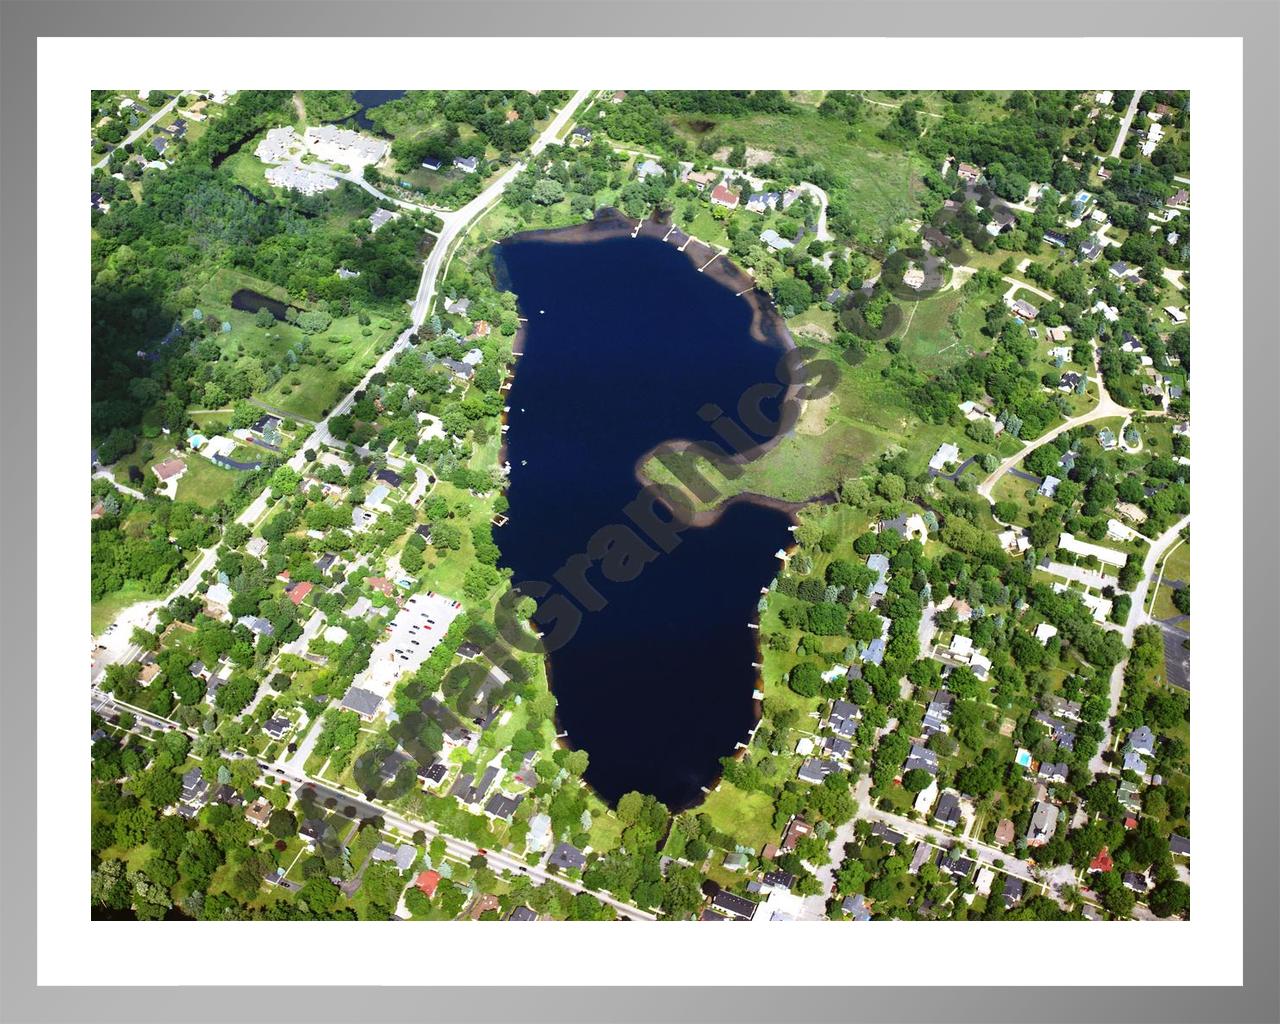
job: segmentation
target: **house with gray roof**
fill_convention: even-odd
[[[371,691],[359,687],[351,686],[344,696],[340,706],[344,709],[355,711],[362,719],[369,720],[375,717],[382,703],[382,697]]]
[[[255,616],[244,615],[237,619],[237,623],[244,626],[257,636],[273,636],[275,631],[272,623],[267,619]]]
[[[561,842],[554,848],[547,864],[563,870],[582,870],[586,863],[586,857],[582,852],[569,843]]]
[[[1141,725],[1130,734],[1125,748],[1147,756],[1154,755],[1155,738],[1151,729],[1145,725]]]
[[[829,775],[839,770],[839,764],[833,760],[812,758],[806,758],[798,772],[798,778],[803,781],[815,784],[821,783]]]
[[[744,897],[729,892],[722,889],[711,901],[711,907],[718,911],[735,919],[748,921],[752,919],[758,907],[757,903]]]
[[[937,753],[919,744],[913,744],[903,769],[903,773],[917,769],[925,771],[931,775],[936,776],[938,770]]]
[[[962,819],[962,810],[958,795],[954,791],[948,790],[942,793],[933,814],[933,819],[945,827],[953,828],[959,825]]]
[[[854,921],[863,922],[872,920],[871,915],[866,907],[864,894],[859,893],[845,898],[841,905],[842,911],[850,916]]]
[[[1053,838],[1057,827],[1058,808],[1053,804],[1047,801],[1038,801],[1034,806],[1025,839],[1028,846],[1033,847],[1043,846]]]
[[[886,595],[888,586],[887,577],[890,566],[888,557],[881,553],[873,553],[867,557],[866,566],[877,573],[877,578],[868,589],[867,596],[871,598],[878,598]]]
[[[495,793],[485,804],[484,813],[491,817],[503,820],[510,821],[523,799],[523,795],[513,797],[500,793]]]
[[[639,180],[643,182],[649,177],[654,176],[661,176],[666,173],[664,168],[658,163],[650,159],[645,159],[636,166],[636,175]]]
[[[761,233],[760,238],[770,250],[776,252],[788,249],[793,248],[793,243],[779,235],[776,230],[769,228]]]

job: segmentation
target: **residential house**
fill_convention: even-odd
[[[958,794],[950,790],[942,792],[933,814],[933,819],[945,828],[956,828],[962,822],[962,810]]]
[[[351,686],[344,696],[340,706],[341,708],[354,711],[365,721],[372,720],[376,715],[382,703],[382,697],[377,694],[363,688]]]
[[[1038,495],[1051,499],[1055,498],[1058,489],[1061,483],[1060,479],[1052,475],[1045,477],[1037,490]]]
[[[271,738],[278,741],[287,733],[292,726],[292,722],[288,718],[281,716],[277,716],[269,719],[263,724],[263,731]]]
[[[717,181],[719,177],[719,173],[709,170],[707,171],[691,172],[687,174],[686,180],[694,185],[698,192],[702,192],[710,185],[714,185]]]
[[[814,830],[812,825],[797,817],[792,819],[784,833],[781,845],[781,852],[793,852],[799,840],[812,836]]]
[[[798,779],[813,784],[818,784],[824,781],[827,776],[839,770],[839,764],[831,760],[806,758],[798,772]]]
[[[919,540],[923,543],[928,537],[929,533],[925,518],[917,513],[908,514],[904,512],[893,519],[880,521],[877,528],[877,532],[882,532],[890,530],[896,533],[904,540]]]
[[[903,772],[919,769],[936,776],[938,770],[937,753],[919,744],[913,744],[910,749],[909,755],[903,768]]]
[[[747,210],[754,213],[763,213],[768,209],[775,209],[781,199],[781,193],[775,192],[757,192],[749,194],[746,206]]]
[[[944,689],[940,689],[926,707],[922,728],[923,734],[927,737],[940,733],[949,731],[948,723],[955,699],[954,695]]]
[[[716,185],[711,194],[710,200],[713,205],[717,205],[730,210],[736,209],[740,201],[740,194],[732,190],[722,181]]]
[[[1057,825],[1058,809],[1055,804],[1042,800],[1036,803],[1033,808],[1031,818],[1025,838],[1028,847],[1036,847],[1043,846],[1053,838]]]
[[[485,804],[484,813],[493,818],[510,821],[523,799],[523,795],[513,797],[500,793],[495,793]]]
[[[419,873],[414,884],[417,889],[429,898],[433,897],[442,878],[439,872],[432,870],[426,870]]]
[[[455,157],[452,163],[454,167],[466,174],[474,174],[478,168],[478,158],[474,156],[468,156],[466,157]]]
[[[650,159],[645,159],[636,166],[636,177],[642,182],[651,177],[661,177],[666,173],[664,168],[658,163]]]
[[[848,739],[855,735],[858,722],[861,717],[861,711],[855,704],[841,699],[835,699],[832,704],[827,721],[827,727],[841,737]]]
[[[1002,892],[1002,899],[1006,912],[1022,900],[1025,884],[1022,878],[1007,873],[1004,877]]]
[[[867,591],[867,596],[874,599],[882,597],[887,593],[888,585],[887,577],[889,569],[889,560],[883,553],[873,553],[867,557],[867,567],[877,573],[877,578],[870,586]]]
[[[1140,896],[1145,895],[1150,887],[1148,879],[1144,874],[1140,874],[1136,872],[1127,872],[1123,874],[1122,879],[1124,886]]]
[[[269,822],[274,806],[264,797],[260,797],[245,807],[244,815],[246,819],[257,828],[264,828]]]
[[[1010,310],[1018,317],[1027,321],[1031,321],[1036,319],[1039,311],[1037,307],[1022,299],[1017,299],[1010,302]]]
[[[841,904],[841,910],[855,921],[862,922],[872,920],[871,915],[866,907],[864,895],[860,893],[855,895],[846,897]]]
[[[396,219],[401,215],[399,213],[380,208],[373,212],[369,219],[371,232],[376,232],[379,228]]]
[[[711,907],[725,915],[735,919],[750,921],[755,914],[758,904],[744,897],[736,895],[725,890],[721,890],[711,901]]]
[[[252,633],[256,636],[273,636],[275,631],[274,626],[269,620],[261,617],[245,615],[237,619],[237,623],[244,626]]]
[[[776,252],[792,248],[794,243],[782,237],[773,229],[769,228],[760,234],[761,239],[771,251]]]
[[[929,462],[929,469],[934,476],[943,471],[946,466],[959,461],[959,447],[952,443],[946,442],[941,444]]]
[[[583,853],[571,844],[562,842],[555,847],[548,861],[548,865],[563,870],[575,870],[580,871],[585,867],[586,858]]]
[[[896,847],[905,840],[905,836],[901,833],[897,832],[881,822],[876,822],[872,827],[871,834],[889,845]]]

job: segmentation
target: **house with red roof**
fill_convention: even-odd
[[[429,898],[433,897],[442,876],[436,870],[428,870],[419,873],[415,883],[416,887],[425,895]]]
[[[296,606],[300,605],[313,589],[313,584],[306,581],[299,581],[286,587],[286,593],[289,597],[292,603]]]
[[[730,210],[736,209],[740,201],[740,194],[732,191],[724,182],[719,182],[711,193],[710,200],[712,204],[720,206]]]
[[[1113,861],[1109,854],[1108,848],[1104,846],[1089,864],[1090,871],[1109,872],[1113,869]]]

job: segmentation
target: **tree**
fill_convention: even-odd
[[[1164,918],[1186,914],[1190,908],[1190,891],[1189,886],[1175,878],[1159,883],[1153,890],[1148,900],[1148,907],[1158,916]]]
[[[809,662],[802,662],[792,669],[789,679],[789,685],[795,692],[805,697],[813,697],[817,695],[821,686],[821,675],[816,664]]]
[[[279,839],[288,839],[297,833],[297,822],[295,816],[287,810],[279,809],[272,811],[267,825],[269,833]]]
[[[902,781],[903,788],[912,793],[918,793],[926,789],[932,780],[932,776],[926,771],[922,769],[911,769],[904,774]]]

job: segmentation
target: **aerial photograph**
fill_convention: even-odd
[[[1191,92],[1148,90],[251,90],[96,90],[91,93],[90,916],[107,921],[1149,921],[1190,919]]]

